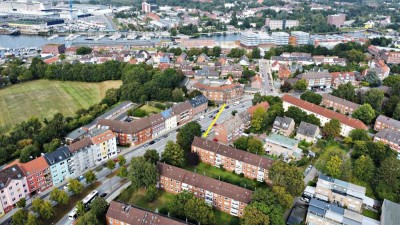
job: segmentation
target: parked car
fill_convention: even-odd
[[[108,193],[104,192],[106,193],[103,193],[99,196],[102,198],[106,197]]]
[[[310,199],[305,197],[301,197],[301,201],[308,203],[310,202]]]
[[[149,145],[151,145],[155,144],[155,141],[151,141],[150,143],[149,141]]]

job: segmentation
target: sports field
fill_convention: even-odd
[[[117,88],[122,84],[121,81],[107,81],[99,83],[70,82],[43,80],[34,81],[13,85],[0,90],[0,133],[9,132],[13,125],[34,116],[40,119],[47,118],[51,118],[55,113],[60,112],[66,116],[74,114],[79,108],[86,108],[100,101],[105,95],[106,90],[110,88]]]

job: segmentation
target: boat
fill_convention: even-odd
[[[94,40],[96,38],[93,36],[89,36],[84,39],[86,40]]]
[[[129,40],[133,40],[137,38],[137,35],[133,34],[130,34],[124,39]]]
[[[119,33],[115,33],[115,34],[109,37],[109,39],[114,41],[120,38],[121,38],[122,35]]]
[[[97,41],[98,41],[106,36],[107,35],[99,35],[95,37],[94,40]]]
[[[58,37],[57,33],[56,35],[53,35],[47,38],[47,40],[52,40]]]
[[[20,31],[19,29],[9,28],[0,27],[0,34],[5,35],[20,35]]]
[[[79,37],[81,35],[77,35],[71,34],[65,38],[65,41],[72,41]]]

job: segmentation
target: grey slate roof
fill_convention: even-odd
[[[195,108],[203,104],[208,104],[208,100],[204,95],[200,95],[198,96],[197,96],[189,100],[189,101],[192,106],[193,107]]]
[[[289,125],[293,122],[294,124],[294,120],[292,118],[288,117],[281,117],[277,116],[274,121],[273,126],[274,128],[278,128],[283,130],[287,130],[289,127]]]
[[[390,129],[384,129],[375,134],[375,136],[380,138],[381,139],[387,140],[388,142],[392,142],[396,144],[400,144],[400,133],[399,131],[395,131]]]
[[[318,126],[302,121],[299,126],[297,130],[297,134],[300,134],[309,137],[315,137],[316,133],[318,129]]]
[[[57,163],[67,159],[71,157],[72,155],[67,146],[63,146],[53,151],[55,152],[46,153],[44,156],[45,159],[50,166]]]

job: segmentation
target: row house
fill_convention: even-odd
[[[318,180],[315,191],[315,197],[319,199],[324,201],[338,204],[339,206],[346,207],[351,210],[357,212],[362,212],[362,208],[364,199],[368,198],[365,196],[366,188],[361,186],[350,183],[321,174],[320,173]]]
[[[383,129],[376,133],[373,140],[376,142],[380,141],[384,143],[385,144],[389,145],[391,149],[395,150],[399,155],[400,153],[400,131],[397,131],[389,129]]]
[[[307,83],[307,89],[312,90],[310,89],[317,88],[330,88],[331,86],[332,81],[332,77],[330,73],[328,71],[324,71],[318,72],[310,71],[312,72],[308,72],[298,75],[297,77],[300,79],[304,79]]]
[[[198,70],[195,71],[194,78],[197,79],[207,78],[210,79],[218,79],[219,77],[219,71],[217,71],[215,67],[205,66],[203,66],[202,69]]]
[[[154,114],[150,116],[149,116],[147,120],[149,121],[151,128],[152,133],[152,137],[158,136],[159,135],[164,132],[165,132],[165,119],[162,115],[161,113],[157,113],[159,114]]]
[[[133,225],[137,224],[146,225],[192,225],[184,221],[179,221],[164,215],[143,209],[137,207],[132,205],[116,201],[112,201],[109,206],[106,215],[106,225]]]
[[[25,174],[29,190],[29,193],[33,194],[40,193],[53,186],[53,185],[50,168],[45,159],[43,156],[37,158],[26,163],[18,163],[24,173]]]
[[[396,131],[400,131],[400,121],[393,119],[383,115],[379,115],[375,122],[374,126],[374,130],[379,131],[385,129],[390,129]]]
[[[341,207],[334,203],[327,203],[323,201],[313,198],[310,202],[307,211],[306,224],[341,225],[345,225],[349,224],[356,225],[377,225],[381,224],[380,221],[364,216],[361,214],[345,208]]]
[[[157,166],[160,175],[159,182],[160,188],[170,193],[177,194],[186,191],[193,193],[195,197],[202,199],[208,204],[219,210],[234,216],[242,217],[244,214],[244,209],[251,201],[252,191],[224,182],[214,179],[192,172],[183,169],[159,162],[158,161]]]
[[[177,125],[177,117],[172,110],[173,109],[168,109],[166,110],[165,110],[160,113],[163,117],[165,122],[165,128],[166,130],[170,130],[176,127]]]
[[[331,74],[330,72],[332,79],[331,78],[332,84],[330,85],[334,88],[338,88],[337,87],[342,84],[346,84],[350,82],[353,86],[358,86],[359,84],[359,80],[358,82],[356,72],[332,72]]]
[[[371,45],[370,45],[367,50],[368,50],[369,54],[371,54],[371,55],[376,57],[380,57],[380,50],[377,46]]]
[[[193,109],[193,115],[196,115],[201,113],[205,113],[208,107],[208,99],[203,95],[199,95],[189,100],[189,102],[191,105]]]
[[[234,79],[240,79],[242,76],[243,71],[243,67],[237,64],[232,64],[234,65],[226,65],[222,66],[221,71],[221,76],[224,77],[229,76],[227,75],[232,75]]]
[[[236,101],[242,97],[243,97],[244,93],[244,86],[240,84],[233,84],[218,86],[212,86],[209,84],[200,83],[196,83],[195,85],[194,83],[194,89],[198,90],[209,100],[216,101],[214,102],[221,103],[230,103]]]
[[[192,143],[191,151],[199,156],[199,159],[203,162],[210,165],[223,168],[231,172],[235,172],[237,174],[242,174],[246,177],[252,179],[256,179],[260,182],[269,182],[269,171],[274,161],[271,159],[244,151],[228,146],[224,145],[205,139],[199,137],[195,137]]]
[[[236,114],[236,115],[229,118],[222,123],[215,126],[215,138],[220,142],[227,144],[234,141],[242,135],[246,129],[250,128],[251,124],[251,115],[246,111],[244,111],[244,112]]]
[[[360,105],[350,101],[328,94],[322,94],[322,100],[320,104],[324,106],[329,108],[333,108],[333,110],[338,111],[341,113],[345,114],[349,114],[351,115],[354,111],[360,107]]]
[[[53,185],[56,185],[61,183],[66,180],[75,176],[76,175],[75,170],[74,161],[72,155],[67,146],[63,146],[50,153],[46,153],[44,156],[45,159],[50,168],[51,175],[52,177]]]
[[[346,66],[346,59],[344,58],[340,58],[337,56],[312,56],[313,60],[316,65],[322,65],[326,64],[329,65],[333,65]]]
[[[177,125],[181,125],[189,121],[193,118],[193,108],[189,101],[186,101],[186,102],[179,104],[173,106],[172,109],[177,118]]]
[[[341,123],[341,130],[340,134],[345,137],[347,137],[350,131],[355,129],[359,129],[368,130],[368,127],[361,121],[357,119],[352,118],[340,113],[336,112],[308,102],[292,96],[286,94],[281,98],[283,102],[283,107],[285,111],[292,106],[297,107],[308,114],[311,114],[315,116],[320,119],[321,125],[323,126],[332,119],[338,119]]]
[[[7,213],[13,209],[18,201],[23,198],[27,197],[29,194],[29,190],[26,177],[23,170],[17,165],[13,165],[0,171],[0,217],[4,216]]]
[[[315,64],[315,63],[312,57],[292,57],[276,56],[272,56],[271,58],[271,62],[275,62],[271,65],[273,66],[272,69],[276,71],[280,70],[279,69],[279,65],[290,65],[294,63],[302,65],[310,65]]]
[[[281,117],[277,116],[274,121],[273,123],[272,132],[281,134],[285,136],[290,136],[294,131],[295,127],[295,123],[293,119],[289,117]]]
[[[90,137],[86,137],[83,139],[68,146],[68,150],[72,153],[73,163],[75,172],[78,173],[82,172],[90,168],[105,162],[106,161],[117,156],[117,146],[116,135],[110,130],[98,129],[94,129]]]

